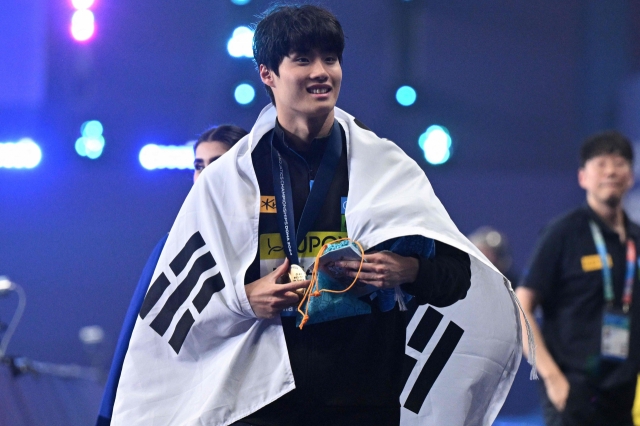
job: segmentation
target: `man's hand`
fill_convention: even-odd
[[[567,380],[565,375],[559,372],[544,379],[547,396],[556,409],[561,412],[564,411],[570,388],[570,384]]]
[[[284,263],[269,274],[249,284],[245,285],[245,291],[250,304],[254,312],[258,318],[274,318],[284,309],[299,302],[299,297],[295,292],[295,290],[308,287],[309,280],[283,284],[276,283],[280,277],[288,273],[289,269],[289,262],[286,258]]]
[[[417,277],[419,265],[418,259],[411,257],[406,257],[398,255],[394,253],[385,251],[372,254],[365,255],[365,261],[358,277],[358,283],[369,284],[379,288],[393,288],[401,284],[410,283],[415,281]],[[359,261],[336,261],[335,265],[344,269],[346,276],[352,279],[356,276],[360,263]]]

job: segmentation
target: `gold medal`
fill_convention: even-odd
[[[288,272],[290,282],[306,281],[306,273],[299,265],[293,264],[290,267],[289,274]]]

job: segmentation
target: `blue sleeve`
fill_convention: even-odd
[[[118,340],[105,388],[96,425],[97,426],[103,426],[110,425],[117,389],[125,356],[128,349],[129,343],[136,320],[152,278],[153,274],[163,248],[168,237],[168,233],[159,241],[147,261],[137,285],[128,309],[125,318]]]

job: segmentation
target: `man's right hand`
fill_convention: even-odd
[[[570,388],[570,385],[565,375],[558,371],[557,373],[553,374],[546,378],[544,380],[547,396],[556,409],[561,412],[564,411],[566,404]]]
[[[255,314],[259,318],[273,318],[280,314],[282,310],[298,303],[300,298],[295,292],[295,290],[308,287],[310,281],[308,280],[283,284],[278,284],[279,278],[289,272],[289,262],[286,258],[284,263],[269,274],[249,284],[245,285],[245,291],[250,304]]]

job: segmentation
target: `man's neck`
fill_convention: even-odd
[[[607,203],[596,200],[588,195],[587,198],[587,202],[589,206],[607,226],[619,234],[621,241],[626,241],[626,233],[624,223],[624,213],[621,202],[611,205]]]
[[[287,138],[287,143],[295,150],[304,152],[309,150],[314,139],[327,136],[330,132],[334,121],[334,113],[332,110],[328,115],[319,117],[291,118],[284,116],[278,116],[278,121],[284,132]]]

